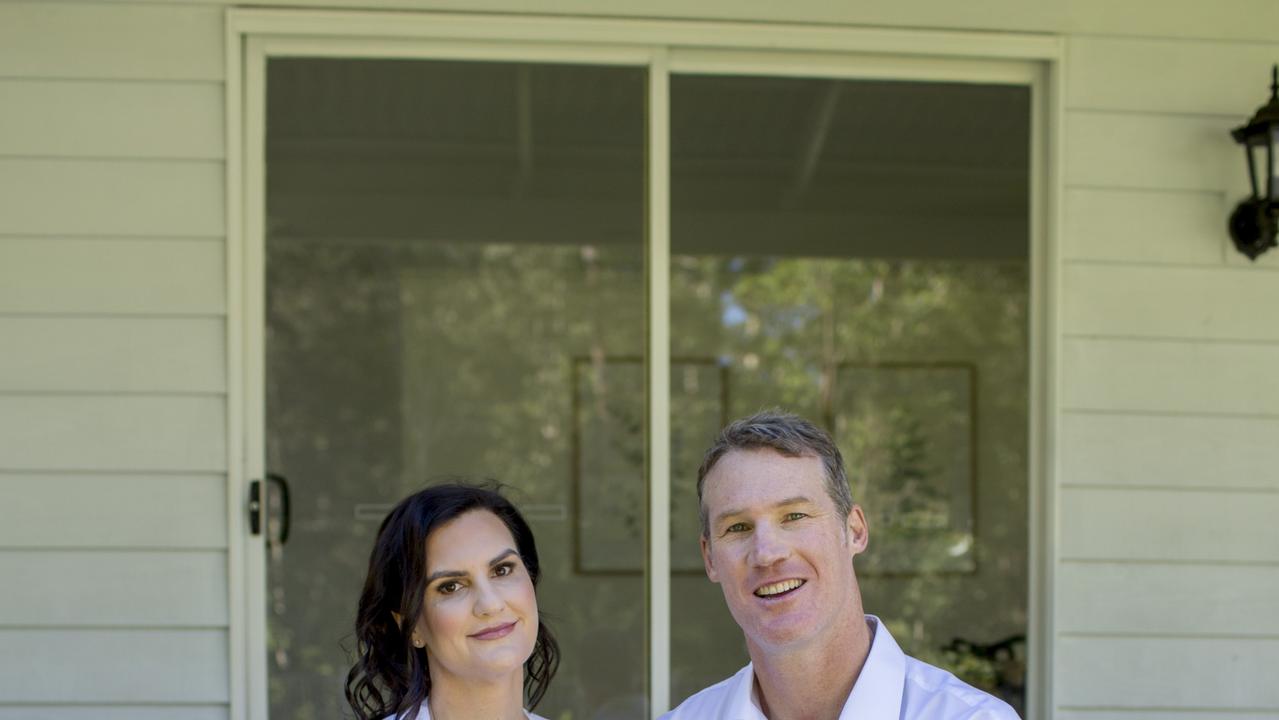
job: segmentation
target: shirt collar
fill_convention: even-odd
[[[872,642],[868,657],[840,714],[840,720],[864,719],[873,720],[899,718],[902,704],[906,670],[905,655],[881,621],[876,616],[866,615],[867,623],[872,633]]]
[[[895,720],[900,717],[906,670],[905,655],[878,617],[867,614],[866,620],[872,635],[870,651],[852,690],[841,711],[839,720]],[[761,711],[755,691],[753,663],[747,665],[733,680],[733,688],[724,717],[736,720],[766,720]]]

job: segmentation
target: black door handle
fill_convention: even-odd
[[[284,476],[269,472],[266,476],[267,483],[275,483],[279,487],[280,507],[280,528],[277,543],[281,545],[285,544],[289,537],[291,525],[291,505],[289,487],[287,480]]]
[[[284,476],[269,472],[266,476],[266,482],[277,486],[279,491],[280,505],[280,527],[279,536],[275,539],[274,544],[281,545],[287,542],[290,533],[291,523],[291,503],[289,487],[287,480]],[[252,535],[261,535],[263,527],[263,518],[267,509],[267,503],[262,490],[262,481],[254,480],[250,485],[248,508],[249,512],[250,528]]]

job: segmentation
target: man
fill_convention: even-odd
[[[737,421],[725,428],[705,456],[698,478],[703,558],[708,578],[721,586],[729,610],[744,633],[751,663],[733,676],[690,697],[662,720],[1016,720],[1017,715],[1007,704],[960,681],[951,674],[905,655],[878,618],[864,614],[853,559],[868,547],[868,527],[862,509],[853,503],[841,455],[829,435],[800,417],[769,410]]]

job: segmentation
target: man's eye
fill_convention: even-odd
[[[738,522],[740,523],[735,523],[729,526],[725,529],[725,533],[729,533],[744,532],[748,530],[748,525],[745,523]]]
[[[808,517],[807,513],[797,512],[791,512],[784,515],[784,520],[789,521],[797,520],[802,519]]]

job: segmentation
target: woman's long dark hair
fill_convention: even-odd
[[[368,572],[358,606],[355,630],[358,659],[347,675],[345,695],[358,720],[377,720],[397,713],[402,720],[413,720],[432,688],[424,649],[414,647],[411,640],[412,627],[423,611],[427,569],[426,542],[431,533],[444,524],[471,510],[485,510],[497,516],[511,532],[518,552],[535,588],[540,578],[540,565],[532,531],[515,507],[494,489],[455,482],[426,488],[402,500],[383,521],[370,557]],[[529,709],[534,708],[543,697],[559,663],[558,645],[545,623],[540,620],[534,650],[524,665],[524,689]],[[403,619],[403,628],[391,614],[399,614]]]

